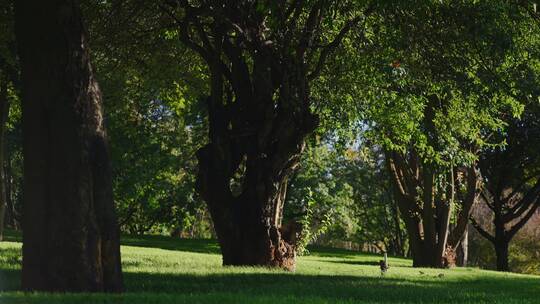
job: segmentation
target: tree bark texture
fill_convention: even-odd
[[[288,99],[275,109],[273,104],[270,74],[263,70],[271,70],[264,59],[256,59],[254,68],[259,74],[254,76],[253,89],[247,87],[237,88],[234,92],[235,103],[245,103],[245,106],[229,114],[222,104],[222,77],[217,71],[213,73],[212,94],[208,100],[211,142],[198,152],[199,170],[197,182],[199,192],[208,205],[222,251],[224,265],[258,265],[284,268],[290,270],[295,269],[296,238],[300,230],[299,225],[291,223],[282,226],[282,217],[288,177],[298,164],[304,145],[304,138],[313,131],[317,124],[317,118],[312,114],[304,101],[294,102],[302,96],[287,95],[287,90],[295,90],[284,83],[281,96]],[[288,102],[296,104],[297,109],[287,107]],[[242,100],[243,96],[250,96],[249,100]]]
[[[457,189],[454,184],[457,175],[452,168],[450,175],[450,186],[444,199],[434,182],[434,173],[429,165],[421,163],[417,155],[414,151],[404,154],[393,151],[386,151],[386,161],[389,170],[397,204],[406,224],[407,231],[414,267],[433,267],[438,268],[455,266],[456,250],[462,239],[473,206],[479,195],[480,183],[480,177],[474,165],[468,168],[460,168],[467,180],[463,182],[466,186],[466,194],[459,201],[461,207],[457,217],[456,226],[450,227],[450,217]]]
[[[101,95],[91,67],[87,42],[78,1],[37,1],[21,0],[16,2],[16,31],[22,74],[22,113],[24,166],[23,221],[23,249],[22,286],[24,290],[87,292],[117,292],[122,290],[122,277],[120,261],[119,236],[112,195],[111,172],[106,135],[103,124],[102,104]]]

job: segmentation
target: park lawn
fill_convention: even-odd
[[[412,268],[409,260],[398,258],[389,258],[390,267],[387,275],[381,277],[377,262],[381,257],[349,251],[312,248],[310,256],[299,257],[297,271],[293,273],[257,267],[222,267],[218,248],[214,241],[198,240],[183,240],[156,236],[134,237],[124,237],[122,249],[123,266],[126,292],[120,295],[96,294],[65,294],[25,293],[18,291],[20,276],[20,238],[12,233],[7,236],[8,242],[0,242],[0,303],[126,303],[130,304],[143,303],[316,303],[514,303],[540,303],[540,277],[536,276],[501,273],[470,268],[461,268],[446,270]]]

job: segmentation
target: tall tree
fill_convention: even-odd
[[[441,189],[436,180],[437,172],[427,164],[421,164],[414,152],[405,155],[395,152],[388,152],[387,157],[394,187],[397,203],[401,213],[406,214],[404,218],[408,232],[411,252],[414,266],[427,266],[434,267],[453,266],[456,262],[456,251],[462,240],[468,223],[468,218],[472,207],[477,199],[480,187],[480,180],[477,170],[474,165],[468,167],[450,168],[450,172],[446,174],[444,182],[445,186]],[[455,225],[450,226],[451,209],[460,206]],[[464,188],[464,191],[457,191],[455,184]],[[464,196],[460,199],[456,199],[455,196]]]
[[[24,155],[23,246],[22,287],[26,290],[65,291],[122,291],[122,284],[119,244],[119,235],[112,196],[111,171],[103,119],[100,90],[94,77],[88,52],[88,45],[78,1],[72,0],[55,1],[16,1],[15,23],[22,77],[23,147]]]
[[[463,1],[458,4],[438,1],[428,1],[423,3],[401,2],[381,10],[381,24],[373,36],[374,46],[373,62],[381,64],[379,77],[371,77],[380,84],[374,86],[368,100],[374,100],[367,107],[367,125],[376,140],[385,148],[388,167],[400,209],[406,223],[415,266],[440,267],[454,262],[455,251],[463,238],[472,206],[479,194],[481,181],[477,166],[478,153],[482,147],[491,147],[502,144],[488,134],[505,127],[502,117],[508,113],[518,114],[522,110],[515,92],[520,90],[519,83],[524,77],[519,73],[530,61],[523,56],[522,42],[528,22],[518,17],[518,9],[503,1]]]
[[[157,1],[87,1],[81,3],[92,44],[91,54],[106,108],[105,119],[107,123],[111,157],[114,161],[113,173],[113,191],[121,231],[128,233],[149,233],[169,229],[185,235],[186,230],[203,232],[197,237],[208,237],[212,231],[205,204],[195,192],[195,178],[197,170],[196,151],[206,143],[205,105],[200,97],[208,88],[205,64],[197,54],[181,44],[170,28],[170,19],[156,17],[161,11]]]
[[[535,213],[540,206],[540,153],[538,149],[540,141],[539,105],[530,105],[521,119],[514,119],[504,136],[507,144],[503,147],[486,150],[480,159],[481,169],[485,182],[482,192],[481,201],[488,207],[492,214],[492,227],[480,224],[475,218],[471,218],[472,223],[479,233],[493,244],[497,258],[496,265],[498,271],[509,271],[509,244],[513,238]]]
[[[319,119],[312,112],[310,85],[321,73],[329,56],[339,45],[350,30],[365,19],[366,11],[363,1],[228,1],[199,1],[180,0],[165,2],[164,9],[177,25],[177,32],[180,39],[205,60],[209,68],[211,88],[208,100],[209,143],[198,151],[199,169],[197,183],[199,192],[208,205],[221,248],[225,265],[264,265],[295,269],[295,229],[288,229],[296,225],[282,225],[282,215],[288,177],[297,166],[304,146],[304,139],[317,127]],[[240,185],[232,191],[230,185]]]
[[[492,215],[491,226],[485,222],[471,217],[471,222],[478,232],[493,244],[496,255],[496,268],[501,271],[509,271],[509,244],[513,238],[533,216],[540,206],[540,155],[537,147],[540,143],[540,127],[539,120],[540,110],[538,102],[540,94],[540,71],[538,63],[540,56],[540,38],[538,34],[540,15],[533,1],[519,1],[521,10],[512,17],[526,22],[515,22],[515,28],[519,29],[525,39],[520,39],[518,35],[512,40],[513,48],[520,51],[513,58],[515,62],[525,61],[518,64],[518,68],[511,73],[511,77],[518,77],[519,81],[512,80],[508,78],[503,81],[510,86],[517,98],[525,104],[525,109],[521,118],[509,117],[504,118],[509,126],[506,130],[498,130],[492,134],[494,138],[504,141],[506,145],[483,150],[480,159],[480,167],[485,184],[482,191],[481,201]]]

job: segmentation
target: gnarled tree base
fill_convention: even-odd
[[[221,240],[220,243],[222,250],[224,266],[260,266],[276,268],[281,268],[290,271],[294,271],[296,266],[296,247],[290,239],[283,239],[288,231],[274,227],[266,229],[265,235],[254,235],[249,236],[245,235],[240,239]]]
[[[451,268],[456,267],[457,263],[457,249],[450,246],[447,246],[444,255],[442,259],[442,266],[446,268]]]

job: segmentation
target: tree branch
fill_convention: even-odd
[[[480,179],[479,174],[477,170],[473,165],[467,169],[468,174],[467,179],[467,193],[461,209],[459,213],[457,218],[457,222],[449,237],[448,243],[454,247],[457,247],[467,227],[468,221],[471,215],[472,206],[475,204],[481,191],[480,188]]]
[[[493,199],[489,197],[487,192],[485,192],[490,190],[485,189],[485,188],[481,190],[480,195],[483,201],[485,202],[489,209],[495,212],[495,208],[493,204]]]
[[[537,196],[535,204],[532,206],[524,217],[520,219],[518,223],[511,227],[506,235],[506,237],[508,241],[512,239],[515,235],[528,221],[534,214],[540,206],[540,198],[538,197]]]
[[[476,230],[485,238],[491,242],[494,243],[495,241],[495,237],[493,236],[481,227],[476,221],[472,215],[469,219],[470,219],[471,223]]]
[[[332,41],[322,49],[321,53],[315,66],[312,72],[308,74],[308,80],[313,80],[319,76],[329,56],[341,43],[344,38],[353,27],[358,24],[361,20],[365,20],[366,17],[371,14],[374,8],[374,2],[371,2],[367,9],[364,11],[363,15],[354,18],[348,21]]]
[[[518,212],[518,210],[523,208],[524,206],[526,210],[528,208],[523,205],[527,205],[531,203],[531,199],[532,191],[534,190],[534,186],[533,189],[530,189],[524,197],[517,203],[508,210],[507,214],[509,215],[518,213],[522,214],[523,212],[524,211]],[[507,195],[507,200],[510,201],[513,197],[517,195],[523,187],[529,180],[533,179],[533,177],[524,180],[508,197]],[[535,185],[536,188],[538,186],[536,185]]]
[[[526,215],[519,220],[518,223],[511,227],[508,234],[510,240],[520,228],[521,229],[532,216],[536,210],[540,205],[540,179],[536,184],[526,195],[522,201],[526,201],[521,209],[517,212],[512,214],[508,214],[503,217],[503,222],[509,222],[521,216],[527,211]]]
[[[297,56],[300,61],[302,61],[308,48],[311,47],[312,41],[315,33],[315,29],[319,26],[322,17],[323,1],[318,1],[312,8],[310,11],[305,25],[297,48]]]

